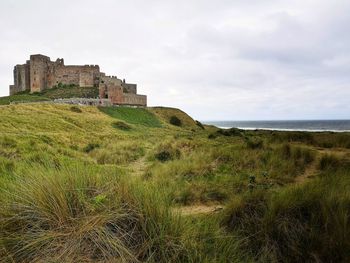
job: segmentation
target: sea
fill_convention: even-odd
[[[202,123],[216,126],[220,128],[226,129],[231,128],[236,128],[248,130],[254,130],[258,129],[265,130],[296,131],[322,132],[326,131],[337,132],[350,132],[350,120],[266,120],[262,121],[261,120],[257,121],[203,121]]]

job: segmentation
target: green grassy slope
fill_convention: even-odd
[[[178,109],[165,107],[154,107],[150,108],[151,113],[152,112],[160,119],[164,121],[165,123],[169,123],[172,116],[175,116],[181,120],[182,126],[181,124],[182,127],[191,128],[197,128],[194,120],[184,112]]]
[[[203,130],[187,114],[175,109],[159,107],[142,109],[125,107],[107,108],[44,104],[19,104],[0,107],[0,262],[232,262],[291,262],[295,261],[346,262],[350,259],[350,196],[349,192],[350,154],[350,134],[277,132],[263,131],[242,131],[235,129],[224,131],[211,127]],[[181,120],[181,127],[168,124],[172,115]]]
[[[49,89],[45,90],[41,92],[33,93],[32,94],[27,91],[16,94],[10,96],[0,97],[0,105],[7,105],[12,103],[29,102],[47,101],[60,98],[70,98],[74,97],[79,98],[95,98],[99,95],[98,88],[94,87],[79,87],[72,85],[59,85]]]
[[[49,101],[51,99],[42,96],[26,94],[20,94],[18,95],[14,95],[10,96],[0,97],[0,105],[7,105],[12,103],[31,102],[45,101]]]
[[[156,116],[146,109],[142,108],[120,107],[99,107],[99,110],[104,113],[112,117],[113,118],[119,119],[125,121],[129,123],[136,124],[144,125],[150,127],[161,127],[161,123],[157,117],[156,119]]]

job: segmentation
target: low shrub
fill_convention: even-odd
[[[214,139],[218,137],[219,136],[228,136],[226,137],[233,136],[239,136],[239,137],[243,136],[241,131],[239,129],[235,128],[231,128],[229,129],[220,129],[215,132],[208,135],[208,139]]]
[[[162,162],[166,162],[167,161],[176,159],[180,158],[181,154],[180,150],[175,146],[170,143],[166,143],[158,146],[157,150],[154,156],[155,156],[156,159]]]
[[[217,138],[217,134],[216,133],[212,133],[208,135],[208,139],[213,139]]]
[[[100,147],[101,146],[97,143],[90,143],[84,147],[83,151],[87,153],[88,153],[94,150],[95,149]]]
[[[196,120],[195,123],[196,121],[196,125],[202,129],[205,129],[202,123]]]
[[[112,127],[122,130],[127,131],[131,129],[131,126],[127,124],[126,123],[121,121],[116,121],[118,122],[113,122],[112,125]]]
[[[262,140],[260,139],[252,139],[246,138],[246,144],[247,148],[252,149],[262,149],[264,146],[264,144]]]
[[[72,144],[68,147],[71,149],[77,151],[79,150],[79,146],[75,144]]]
[[[173,115],[174,116],[171,116],[169,121],[170,123],[171,124],[177,126],[182,126],[182,122],[178,117]]]
[[[167,161],[172,159],[172,155],[169,151],[163,150],[161,151],[157,153],[156,152],[155,158],[160,161],[163,162]]]
[[[228,129],[221,129],[216,132],[220,135],[227,136],[240,136],[242,135],[240,130],[236,128],[232,128]]]
[[[71,106],[70,109],[71,111],[77,113],[81,113],[82,111],[79,107],[75,106]]]

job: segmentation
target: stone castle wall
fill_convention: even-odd
[[[42,55],[32,55],[27,63],[22,65],[16,65],[14,68],[14,85],[11,85],[10,90],[10,94],[12,95],[21,91],[29,90],[32,92],[40,92],[59,84],[73,84],[82,87],[97,87],[99,84],[100,70],[98,65],[68,66],[64,65],[63,60],[60,59],[55,62],[50,61],[50,58]]]
[[[123,103],[121,104],[128,105],[135,105],[142,106],[147,105],[147,96],[143,95],[133,94],[127,93],[123,93]]]
[[[108,85],[112,85],[121,86],[122,84],[122,80],[119,79],[115,76],[107,76],[103,73],[101,73],[100,78],[100,84]]]
[[[112,105],[108,99],[102,99],[84,98],[70,98],[68,99],[56,99],[52,102],[54,103],[61,104],[72,104],[81,105],[100,106],[112,106]]]
[[[30,61],[30,69],[31,83],[30,88],[31,92],[39,92],[45,89],[51,88],[59,83],[69,85],[75,85],[83,87],[89,87],[98,86],[98,80],[100,72],[99,66],[95,65],[75,66],[67,65],[69,66],[64,65],[63,60],[58,60],[55,62],[50,61],[50,58],[45,56],[39,55],[32,55]]]
[[[112,104],[114,105],[119,104],[123,104],[123,91],[121,86],[113,85],[111,85],[107,87],[108,93],[108,97]]]
[[[118,79],[116,76],[106,76],[105,73],[101,72],[98,65],[85,65],[81,66],[73,65],[64,65],[64,59],[58,59],[55,61],[51,61],[49,57],[38,54],[39,55],[31,55],[29,61],[22,65],[16,65],[13,72],[14,76],[14,85],[10,85],[10,96],[21,91],[29,90],[31,93],[36,92],[41,92],[46,89],[49,89],[59,84],[74,85],[81,87],[99,87],[100,99],[109,99],[111,104],[115,105],[119,104],[134,105],[139,105],[146,106],[147,100],[146,96],[137,94],[137,84],[126,83],[125,80]]]
[[[126,93],[137,94],[137,85],[135,84],[125,83],[125,81],[123,81],[121,85],[122,85],[123,89],[124,92]]]
[[[70,85],[68,84],[73,84],[82,87],[91,87],[98,86],[99,70],[99,66],[91,66],[87,65],[85,66],[53,66],[54,76],[53,80],[55,85],[60,83]]]

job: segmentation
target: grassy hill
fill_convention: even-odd
[[[165,107],[152,107],[150,110],[160,119],[161,119],[166,122],[170,122],[170,119],[175,116],[176,118],[181,119],[181,126],[184,127],[193,128],[197,125],[195,121],[188,115],[184,112],[178,109]]]
[[[47,101],[51,100],[50,99],[46,97],[37,95],[27,94],[17,94],[19,95],[14,95],[10,96],[0,97],[0,105],[8,105],[12,103],[32,102]]]
[[[13,103],[32,102],[49,101],[54,99],[63,98],[70,98],[74,97],[79,98],[96,98],[99,94],[98,88],[94,87],[80,87],[73,85],[59,85],[49,89],[45,90],[41,92],[33,93],[29,93],[29,91],[25,91],[11,96],[0,97],[0,105],[7,105]]]
[[[256,262],[347,262],[350,258],[350,133],[318,133],[224,130],[211,127],[204,129],[183,111],[162,107],[140,109],[126,107],[106,108],[46,104],[12,104],[0,108],[0,262]],[[174,116],[181,122],[171,123]]]

